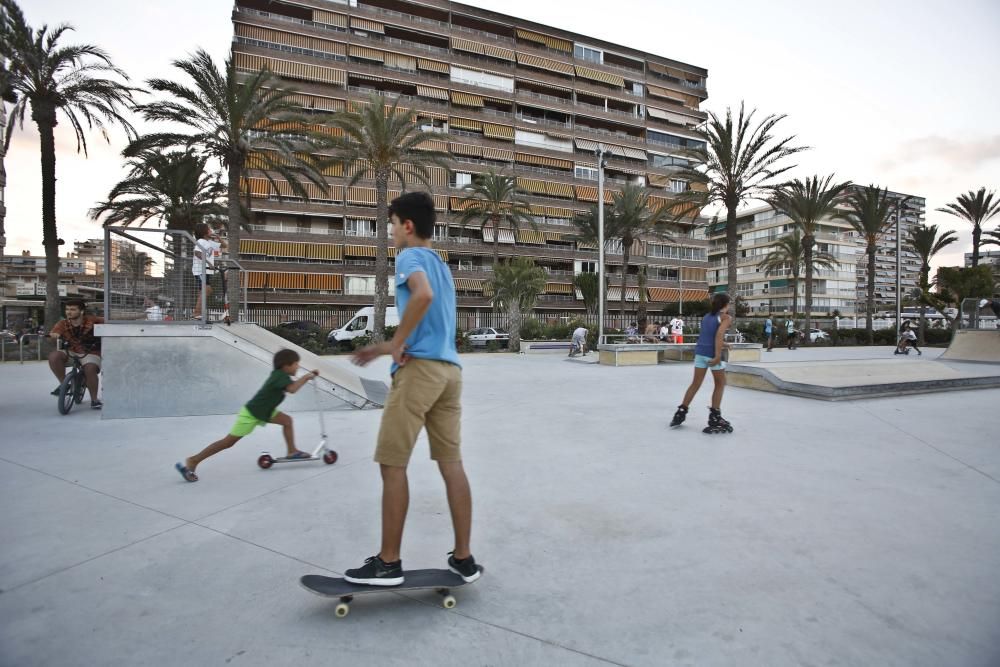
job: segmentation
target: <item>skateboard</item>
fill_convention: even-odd
[[[442,606],[447,609],[455,607],[457,602],[454,596],[450,594],[451,589],[467,585],[460,575],[445,569],[421,569],[402,572],[405,578],[404,583],[397,586],[380,586],[349,583],[345,579],[316,575],[305,575],[300,578],[301,585],[307,590],[323,597],[334,597],[340,600],[335,609],[335,615],[339,618],[346,617],[350,610],[350,604],[355,596],[367,594],[417,590],[435,590],[442,598]],[[483,566],[477,566],[480,573],[484,572]]]

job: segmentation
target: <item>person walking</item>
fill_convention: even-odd
[[[793,350],[796,349],[796,345],[798,334],[798,332],[795,327],[795,322],[793,318],[786,319],[785,325],[787,334],[787,345],[789,350]]]
[[[711,312],[703,318],[695,350],[693,378],[670,424],[671,428],[679,426],[685,421],[691,403],[701,386],[708,370],[712,371],[714,386],[709,413],[708,424],[702,432],[712,434],[733,432],[733,426],[722,417],[721,404],[726,382],[725,370],[727,346],[724,341],[724,336],[733,321],[728,312],[730,301],[729,295],[724,292],[716,292],[711,299]]]
[[[773,346],[773,324],[772,320],[770,316],[768,316],[765,322],[764,327],[764,332],[767,339],[767,346],[766,350],[771,353]]]

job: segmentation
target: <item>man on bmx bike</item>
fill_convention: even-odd
[[[81,299],[69,299],[65,305],[66,317],[55,324],[49,333],[50,338],[63,341],[65,350],[56,349],[51,352],[48,358],[50,368],[61,385],[65,377],[67,364],[70,357],[79,360],[83,368],[87,387],[90,395],[92,409],[101,409],[103,403],[97,398],[98,388],[98,375],[101,365],[100,338],[94,335],[94,326],[104,322],[103,318],[85,314],[85,302]],[[57,387],[51,394],[58,397],[60,387]]]

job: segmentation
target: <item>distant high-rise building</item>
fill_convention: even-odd
[[[88,240],[75,242],[72,257],[93,261],[99,273],[104,273],[105,256],[103,239],[90,239]],[[120,239],[111,238],[111,271],[120,271],[121,255],[125,248],[134,248],[134,244]],[[150,269],[147,268],[147,276]]]

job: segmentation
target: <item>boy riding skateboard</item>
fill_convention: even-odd
[[[426,192],[412,192],[393,200],[389,209],[393,242],[398,251],[395,263],[396,302],[401,321],[392,340],[363,348],[354,353],[354,362],[362,367],[383,354],[392,355],[392,387],[384,408],[374,460],[379,463],[383,485],[381,550],[358,568],[346,570],[344,579],[352,583],[394,587],[404,582],[401,554],[401,541],[409,500],[407,465],[420,430],[426,427],[432,459],[436,461],[445,483],[455,537],[454,549],[448,560],[448,568],[469,584],[481,576],[470,550],[472,502],[470,488],[463,468],[460,447],[461,369],[455,345],[456,305],[454,285],[450,270],[430,246],[435,220],[434,202]]]

